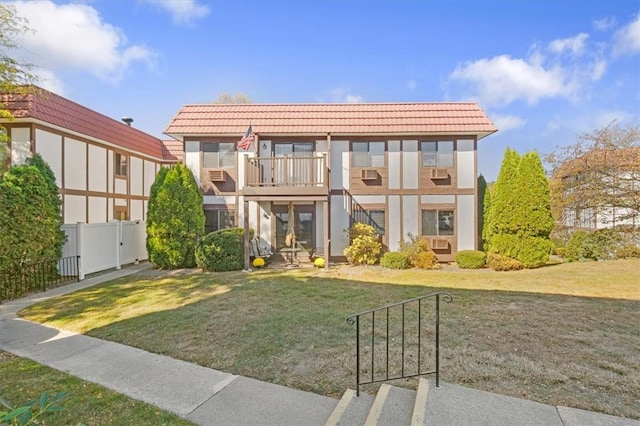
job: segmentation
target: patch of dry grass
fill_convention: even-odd
[[[336,397],[354,383],[354,329],[344,322],[347,315],[436,291],[450,291],[456,300],[442,307],[442,380],[555,405],[564,405],[640,419],[640,260],[557,265],[535,270],[501,273],[486,270],[392,271],[377,267],[358,268],[344,267],[329,271],[309,270],[206,274],[150,271],[35,305],[21,314],[27,318],[178,358],[205,366]]]

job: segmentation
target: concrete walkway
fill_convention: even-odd
[[[37,302],[138,272],[151,266],[142,264],[87,279],[79,283],[69,285],[0,305],[0,349],[98,384],[138,400],[148,402],[200,425],[324,425],[339,402],[335,399],[230,374],[115,343],[45,326],[20,319],[17,314],[21,309]],[[568,408],[547,406],[534,402],[477,391],[454,385],[447,385],[430,391],[425,420],[433,420],[437,424],[542,424],[579,425],[640,425],[637,421]],[[525,408],[533,406],[540,409],[532,410]]]

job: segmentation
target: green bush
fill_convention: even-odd
[[[486,255],[483,251],[469,250],[463,250],[456,253],[455,260],[458,266],[463,269],[476,269],[483,268],[486,264]]]
[[[489,253],[487,256],[487,263],[490,268],[496,271],[507,271],[520,270],[524,268],[524,265],[519,260],[515,259],[509,257],[494,253]]]
[[[406,269],[410,268],[410,264],[409,259],[406,253],[398,252],[386,252],[382,257],[380,261],[380,265],[387,268],[394,269]]]
[[[36,154],[26,165],[16,166],[10,169],[4,176],[0,176],[0,248],[0,270],[11,269],[15,264],[30,263],[44,259],[51,260],[56,260],[60,258],[66,237],[60,228],[62,224],[61,202],[54,176],[47,164]]]
[[[586,246],[585,243],[588,237],[588,232],[580,230],[575,232],[570,236],[565,249],[565,255],[564,257],[565,261],[570,262],[584,260],[590,257],[586,250]]]
[[[548,238],[542,237],[524,237],[512,234],[500,234],[494,236],[492,240],[492,252],[517,260],[526,268],[534,268],[543,266],[548,262],[550,255],[554,249],[553,243]]]
[[[431,249],[428,238],[419,236],[415,236],[410,233],[407,233],[408,241],[401,240],[399,243],[399,251],[406,254],[409,260],[411,266],[422,269],[437,269],[439,266],[436,255]]]
[[[375,264],[378,260],[380,256],[382,247],[379,236],[372,225],[361,223],[355,223],[349,231],[349,236],[350,244],[343,252],[346,257],[348,262],[352,265]]]
[[[582,231],[577,231],[572,234],[567,244],[565,255],[565,260],[570,262],[584,260],[607,260],[621,257],[617,253],[621,253],[624,255],[633,253],[633,251],[627,252],[626,247],[636,246],[630,242],[629,237],[623,230],[611,228],[604,228],[592,232]]]
[[[196,265],[204,271],[217,271],[215,272],[241,270],[244,268],[244,228],[228,228],[209,233],[198,241],[195,251]],[[250,230],[250,238],[253,238],[253,230]]]

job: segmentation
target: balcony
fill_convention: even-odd
[[[296,156],[245,158],[245,184],[241,191],[244,196],[251,200],[275,200],[289,198],[303,198],[311,200],[322,200],[328,197],[329,192],[327,155],[317,156],[300,157]]]

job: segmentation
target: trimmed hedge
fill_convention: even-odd
[[[242,270],[244,266],[244,228],[228,228],[209,233],[198,241],[195,251],[195,258],[197,266],[204,271],[213,271],[217,272]],[[253,238],[253,230],[250,230],[250,238]]]
[[[455,260],[458,266],[463,269],[479,269],[485,267],[486,263],[486,255],[483,251],[469,250],[463,250],[456,253]]]
[[[386,252],[382,257],[380,261],[380,265],[387,268],[394,269],[406,269],[410,268],[410,264],[409,259],[406,253],[398,252]]]

